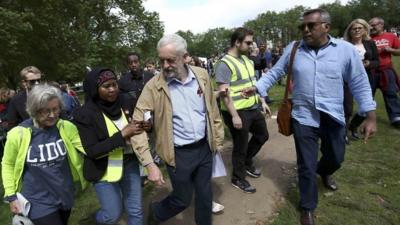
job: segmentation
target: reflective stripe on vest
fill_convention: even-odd
[[[234,57],[227,54],[220,60],[225,63],[232,72],[230,84],[230,95],[234,106],[236,110],[244,109],[252,107],[254,104],[258,104],[258,97],[255,95],[248,98],[243,98],[240,92],[242,89],[253,86],[256,81],[255,75],[254,66],[251,60],[246,57],[247,56],[242,55],[241,58],[245,63],[240,62],[239,60]],[[223,110],[227,110],[224,104],[222,104],[221,109]]]
[[[122,147],[119,147],[114,150],[108,154],[108,163],[107,168],[105,174],[102,178],[101,181],[114,182],[116,182],[120,180],[122,176],[123,170],[123,151],[124,151]],[[116,126],[112,120],[110,120],[107,116],[103,114],[103,116],[105,120],[109,136],[110,137],[116,133],[120,131],[119,130]],[[123,112],[122,115],[124,123],[128,124],[128,122]]]

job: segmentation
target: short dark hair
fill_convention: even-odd
[[[245,37],[249,35],[253,35],[254,34],[252,30],[242,27],[238,28],[232,33],[230,40],[230,46],[233,47],[235,45],[236,41],[242,42],[245,38]]]
[[[132,56],[136,56],[140,62],[140,57],[139,53],[135,52],[129,52],[128,54],[127,52],[126,61],[129,62],[129,57]]]
[[[145,65],[152,64],[152,65],[156,65],[156,63],[154,59],[147,59],[145,63]]]
[[[311,9],[304,12],[301,18],[302,21],[304,17],[309,15],[311,14],[318,13],[320,14],[321,22],[324,22],[330,24],[331,22],[331,18],[329,12],[325,10],[320,8],[315,8],[317,9]]]

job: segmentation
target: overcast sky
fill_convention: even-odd
[[[144,0],[144,6],[149,11],[157,11],[160,16],[160,20],[164,22],[165,32],[167,34],[173,33],[179,30],[190,30],[195,33],[204,32],[211,28],[222,27],[231,28],[241,26],[245,22],[252,19],[255,19],[258,14],[268,11],[284,11],[298,5],[302,5],[308,7],[316,7],[320,4],[325,3],[331,3],[336,0],[304,0],[300,1],[292,0],[209,0]],[[346,4],[349,0],[340,0],[341,4]]]

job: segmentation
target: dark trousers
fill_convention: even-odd
[[[376,93],[377,88],[380,88],[383,95],[384,100],[387,114],[391,123],[395,122],[400,121],[400,101],[398,97],[397,92],[400,87],[397,87],[396,82],[396,75],[393,69],[387,69],[384,71],[387,75],[387,87],[383,91],[381,84],[382,77],[380,77],[385,75],[380,71],[376,71],[376,72],[372,78],[371,86],[373,95],[375,96],[375,91]]]
[[[343,106],[344,104],[344,110],[346,126],[348,127],[349,125],[350,120],[353,113],[353,97],[349,88],[348,84],[346,82],[344,85],[344,101]]]
[[[32,219],[31,221],[36,225],[66,225],[68,224],[68,220],[71,212],[71,210],[59,210],[43,217],[41,217],[37,219]]]
[[[253,158],[259,151],[265,142],[268,140],[269,136],[265,120],[265,118],[262,114],[258,109],[252,110],[239,110],[238,113],[242,121],[242,129],[237,129],[233,127],[232,117],[228,111],[222,111],[223,118],[225,123],[228,127],[230,131],[233,141],[232,163],[233,167],[232,178],[235,179],[244,179],[246,175],[246,168],[252,166],[253,162]],[[249,131],[253,135],[249,141]]]
[[[195,193],[195,220],[197,225],[212,225],[212,190],[211,185],[212,163],[212,153],[207,142],[194,148],[175,148],[175,156],[176,168],[167,165],[167,171],[170,178],[173,190],[168,197],[159,202],[154,203],[152,207],[155,216],[158,220],[163,221],[167,220],[183,211],[189,206],[192,199],[193,189]]]
[[[345,147],[345,127],[334,120],[327,114],[320,112],[320,126],[319,128],[303,125],[294,119],[292,121],[297,158],[299,184],[300,196],[300,207],[305,210],[313,210],[316,208],[318,200],[318,195],[316,175],[324,176],[333,174],[335,171],[339,169],[344,159]],[[320,148],[322,155],[318,162],[318,142],[321,138],[321,144]]]

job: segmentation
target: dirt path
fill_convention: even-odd
[[[252,178],[248,178],[249,182],[257,188],[257,192],[253,194],[247,194],[233,187],[230,182],[232,142],[226,142],[222,155],[229,176],[214,179],[213,191],[215,200],[225,206],[223,214],[213,216],[213,225],[244,225],[265,224],[260,222],[265,222],[274,212],[277,204],[282,200],[282,196],[290,185],[292,185],[295,174],[295,153],[293,140],[292,136],[288,138],[278,133],[275,119],[269,119],[267,122],[270,135],[270,139],[263,147],[256,157],[256,165],[262,169],[262,176],[256,179]],[[195,225],[193,213],[193,200],[192,206],[180,214],[166,222],[162,225]],[[145,199],[145,211],[150,200],[159,200],[166,196],[170,190],[170,185],[168,181],[168,185],[160,188],[156,188],[151,196]]]

